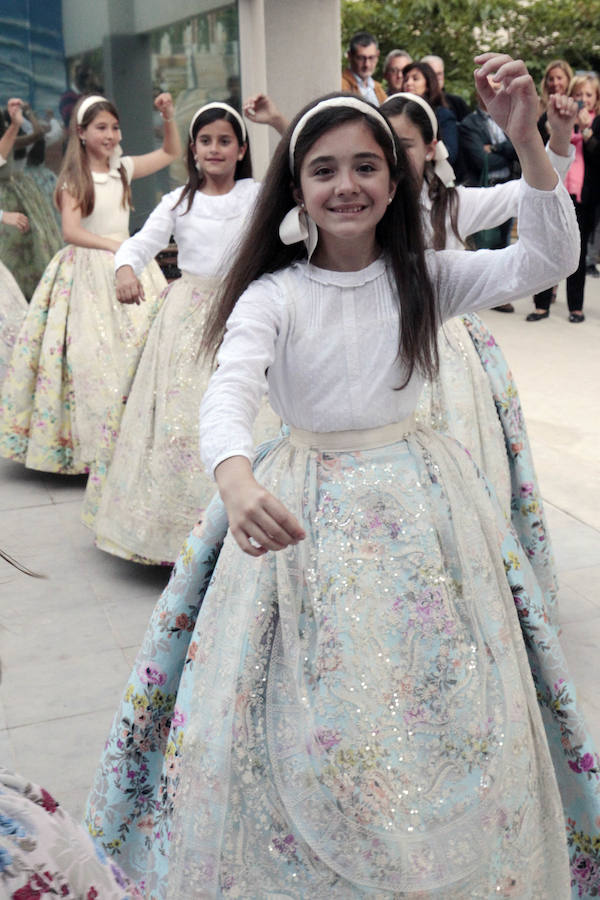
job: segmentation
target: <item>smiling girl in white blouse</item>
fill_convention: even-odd
[[[155,897],[367,898],[569,897],[570,873],[563,809],[511,588],[518,585],[520,604],[543,602],[528,561],[468,453],[451,439],[415,425],[413,414],[424,376],[436,370],[436,335],[440,322],[463,311],[511,300],[540,282],[547,285],[578,262],[572,204],[548,160],[535,125],[537,94],[523,63],[488,53],[478,59],[477,88],[520,152],[523,174],[519,242],[503,251],[424,251],[417,196],[409,163],[386,117],[360,97],[336,96],[312,103],[294,121],[275,155],[251,224],[204,341],[209,348],[222,335],[218,363],[201,408],[201,449],[207,469],[214,472],[230,526],[217,561],[218,502],[187,546],[152,621],[108,743],[90,802],[90,825]],[[251,423],[266,390],[274,408],[290,426],[290,435],[275,440],[253,465]],[[151,694],[155,683],[174,706],[161,769],[158,731],[148,723],[165,715]],[[566,774],[573,776],[556,722],[551,727]],[[561,657],[556,634],[547,628],[553,662]],[[166,666],[167,642],[180,659],[178,670]],[[142,702],[145,710],[139,735],[132,723]],[[192,614],[204,596],[195,627]]]
[[[253,178],[245,124],[235,109],[223,102],[212,102],[198,109],[190,122],[187,155],[188,179],[186,185],[164,196],[141,230],[122,245],[115,257],[118,298],[125,303],[140,303],[145,295],[138,274],[173,235],[178,247],[178,264],[183,276],[169,285],[163,306],[151,329],[129,397],[116,446],[108,441],[88,480],[83,515],[84,523],[94,528],[98,548],[143,563],[173,563],[190,528],[200,520],[214,492],[214,484],[202,466],[198,450],[198,407],[213,368],[198,357],[208,311],[232,258],[261,187]],[[279,421],[265,403],[254,436],[273,436],[279,431]]]

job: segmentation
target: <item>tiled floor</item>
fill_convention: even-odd
[[[52,790],[69,810],[80,817],[105,736],[153,606],[169,575],[166,569],[140,567],[98,552],[79,518],[84,479],[48,476],[0,459],[0,546],[48,578],[33,581],[3,564],[0,568],[0,656],[4,665],[0,691],[0,760]],[[532,325],[522,321],[531,301],[522,301],[513,317],[491,312],[485,316],[515,370],[529,422],[538,472],[547,508],[561,584],[560,610],[565,648],[596,743],[600,745],[600,501],[596,471],[600,437],[598,349],[600,345],[600,286],[591,285],[587,323],[576,327],[566,322],[563,302],[559,302],[550,320]]]

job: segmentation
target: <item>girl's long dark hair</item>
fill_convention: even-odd
[[[425,93],[424,98],[434,109],[439,106],[448,106],[445,100],[436,75],[433,69],[429,64],[424,62],[414,61],[406,65],[403,69],[403,79],[412,70],[418,70],[425,77],[427,84],[426,95]]]
[[[192,140],[188,142],[186,160],[188,179],[173,209],[180,205],[187,198],[187,207],[184,213],[188,213],[192,205],[196,191],[201,190],[206,180],[204,174],[196,169],[192,145],[195,141],[200,129],[213,122],[222,119],[230,123],[240,147],[246,144],[246,153],[242,159],[238,161],[234,173],[234,180],[252,177],[252,164],[248,140],[244,138],[239,122],[232,114],[225,109],[219,108],[212,108],[201,114],[194,123],[192,131]]]
[[[376,238],[388,265],[399,315],[399,358],[407,375],[400,387],[406,386],[415,369],[429,379],[437,373],[438,359],[436,339],[439,323],[437,302],[426,265],[416,183],[403,148],[392,131],[398,163],[394,159],[391,139],[383,124],[353,108],[340,106],[317,113],[308,121],[297,141],[294,157],[294,175],[290,176],[289,159],[290,137],[297,122],[304,113],[320,101],[316,100],[298,114],[279,143],[268,170],[258,201],[231,269],[224,283],[219,300],[210,311],[202,346],[208,354],[214,354],[224,335],[227,320],[239,298],[251,283],[265,274],[277,271],[307,257],[304,244],[283,245],[279,237],[279,226],[286,213],[296,205],[292,191],[300,186],[300,171],[304,157],[316,140],[330,129],[351,121],[359,120],[369,128],[385,155],[390,171],[390,179],[397,185],[394,197],[376,228]],[[334,97],[353,96],[335,93]]]
[[[433,163],[429,161],[425,165],[424,178],[428,188],[428,193],[431,204],[431,221],[433,236],[433,248],[437,250],[445,249],[447,238],[446,223],[448,217],[450,222],[453,233],[460,242],[464,243],[459,233],[457,220],[459,207],[459,195],[454,187],[446,187],[435,172]],[[429,118],[425,110],[416,102],[404,97],[392,97],[382,105],[382,111],[390,118],[403,115],[418,129],[425,144],[430,144],[434,138],[434,132]]]

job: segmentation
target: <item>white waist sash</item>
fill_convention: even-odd
[[[338,452],[346,452],[373,449],[385,446],[404,439],[406,435],[416,429],[415,415],[411,415],[400,421],[376,428],[330,432],[312,432],[290,426],[290,442],[295,446],[300,448]]]

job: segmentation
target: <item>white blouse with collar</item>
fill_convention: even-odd
[[[394,390],[402,381],[402,367],[397,359],[399,318],[394,292],[385,262],[382,257],[358,272],[324,271],[304,261],[255,281],[241,296],[228,321],[226,334],[218,356],[218,369],[212,377],[201,404],[200,445],[202,460],[209,473],[228,456],[241,455],[253,460],[252,427],[262,396],[268,388],[270,404],[285,423],[314,432],[342,431],[378,427],[404,419],[414,411],[424,380],[415,372],[404,390]],[[579,253],[578,230],[572,203],[561,181],[553,191],[537,191],[521,181],[519,210],[520,240],[504,250],[467,253],[458,250],[426,251],[427,263],[438,300],[441,321],[466,312],[495,306],[556,284],[577,267]]]
[[[250,179],[239,179],[229,193],[222,195],[208,195],[199,191],[195,193],[189,213],[187,198],[174,209],[182,193],[181,186],[165,195],[147,220],[142,229],[120,247],[115,258],[115,270],[124,265],[130,265],[136,274],[140,273],[152,258],[169,243],[170,235],[174,236],[178,249],[178,265],[181,270],[197,276],[215,276],[229,263],[260,189],[261,184]]]
[[[455,235],[448,216],[446,224],[446,249],[464,249],[463,240],[480,230],[494,227],[517,215],[521,188],[521,180],[512,180],[490,187],[468,187],[460,185],[456,189],[458,196],[457,228],[460,240]],[[426,246],[433,246],[433,231],[431,223],[431,201],[428,194],[428,185],[423,183],[420,198]],[[575,156],[573,147],[567,157],[554,153],[546,144],[546,150],[552,165],[563,182]]]
[[[115,167],[104,173],[91,172],[94,185],[94,209],[90,215],[81,219],[81,226],[93,234],[120,240],[125,240],[129,235],[129,219],[130,209],[128,203],[123,207],[123,185],[119,169]],[[129,184],[132,178],[134,165],[133,158],[129,156],[124,156],[119,158],[119,166],[123,166]]]

